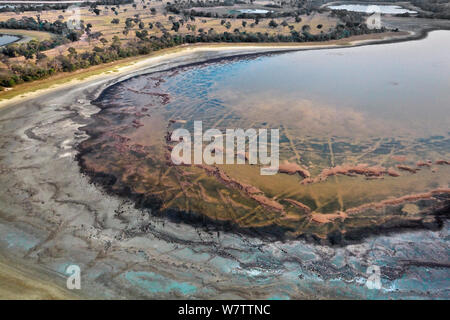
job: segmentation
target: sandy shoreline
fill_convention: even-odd
[[[357,36],[345,39],[324,43],[304,43],[293,45],[288,43],[272,44],[266,44],[240,43],[235,45],[231,44],[203,44],[187,45],[159,51],[150,56],[141,57],[137,57],[133,60],[127,61],[119,60],[108,66],[99,65],[100,71],[96,74],[84,77],[82,76],[92,70],[92,68],[76,73],[68,73],[63,75],[62,80],[73,77],[75,78],[63,83],[57,84],[49,84],[49,87],[42,89],[33,89],[33,83],[37,86],[45,81],[51,82],[55,77],[37,81],[32,83],[27,83],[24,85],[31,85],[30,89],[23,93],[10,98],[4,98],[0,92],[0,109],[4,107],[21,103],[61,89],[73,87],[87,82],[108,80],[144,69],[160,63],[170,63],[173,59],[197,52],[213,52],[217,53],[224,52],[224,56],[269,53],[288,51],[315,50],[342,48],[348,48],[367,45],[380,44],[412,40],[420,38],[416,32],[399,32],[398,34],[392,33]],[[19,91],[23,85],[20,85],[5,92],[8,93],[15,91]],[[370,36],[369,40],[366,36]]]

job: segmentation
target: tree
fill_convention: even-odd
[[[145,40],[148,35],[148,34],[147,30],[143,30],[142,32],[138,31],[135,32],[136,36],[137,37],[142,40]]]
[[[270,28],[274,28],[278,27],[278,24],[273,20],[271,20],[268,25]]]
[[[70,41],[75,42],[73,41],[78,41],[80,39],[81,35],[81,34],[75,31],[72,31],[68,33],[67,37]]]
[[[180,27],[180,23],[178,22],[172,22],[172,26],[171,30],[174,30],[175,32],[179,32],[178,31]]]
[[[68,48],[69,56],[69,57],[74,58],[77,56],[77,52],[75,48],[71,47]]]
[[[47,57],[44,53],[38,52],[37,51],[36,56],[37,61],[41,61],[47,58]]]
[[[111,45],[111,48],[116,50],[120,48],[121,44],[120,38],[118,36],[114,36],[112,40],[113,41]]]
[[[134,26],[133,22],[131,18],[127,18],[125,24],[127,28],[132,28]]]
[[[31,51],[25,51],[23,55],[24,55],[25,59],[28,60],[33,59],[34,55],[35,54]]]

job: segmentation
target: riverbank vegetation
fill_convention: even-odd
[[[60,72],[70,72],[130,57],[148,54],[163,49],[185,44],[204,43],[287,43],[316,42],[342,39],[350,36],[384,32],[385,29],[373,30],[366,27],[364,14],[341,11],[326,11],[312,8],[304,1],[296,0],[289,4],[270,6],[249,3],[244,6],[264,7],[274,14],[243,14],[235,9],[243,7],[242,1],[234,1],[228,6],[235,14],[220,16],[202,17],[189,11],[177,12],[176,8],[187,2],[145,1],[123,4],[126,0],[103,0],[111,5],[100,5],[92,3],[88,6],[80,7],[77,12],[70,10],[55,10],[28,12],[9,12],[0,14],[0,28],[18,30],[29,30],[51,32],[54,36],[43,41],[33,40],[26,43],[8,45],[0,49],[0,90],[22,83],[45,78]],[[222,2],[192,2],[189,6],[202,4],[211,9],[223,9]]]

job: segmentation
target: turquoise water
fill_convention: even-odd
[[[154,294],[163,293],[168,294],[174,291],[176,291],[184,295],[189,295],[193,294],[198,290],[195,286],[189,283],[185,282],[178,282],[167,278],[159,274],[156,274],[152,272],[139,272],[129,271],[124,274],[124,278],[130,282],[134,285],[150,293]]]
[[[8,248],[18,248],[26,250],[28,250],[32,248],[37,245],[38,241],[39,240],[35,239],[31,236],[26,234],[22,234],[14,232],[9,232],[3,237],[2,237],[8,244]]]
[[[41,241],[34,236],[15,228],[0,225],[0,245],[3,244],[9,249],[19,251],[27,251],[36,246],[39,242]]]

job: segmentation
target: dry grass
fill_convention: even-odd
[[[137,4],[136,9],[129,5],[121,5],[118,11],[120,15],[115,15],[110,8],[113,6],[98,6],[101,11],[99,16],[85,8],[81,8],[80,13],[85,25],[92,24],[92,32],[102,32],[102,37],[110,41],[115,36],[119,36],[122,42],[126,42],[137,38],[134,32],[140,30],[136,24],[127,35],[123,34],[126,18],[133,18],[137,13],[141,20],[145,25],[145,29],[150,35],[161,36],[162,32],[157,28],[149,29],[149,23],[159,22],[170,32],[175,34],[175,32],[170,30],[172,26],[169,16],[174,17],[176,21],[182,19],[182,16],[163,12],[166,1],[160,3],[148,5],[146,9],[143,8],[144,4]],[[294,27],[294,30],[300,31],[303,26],[307,24],[311,27],[310,32],[314,34],[320,33],[321,31],[326,32],[337,24],[337,19],[328,17],[327,13],[321,14],[315,13],[308,16],[302,16],[302,22],[296,23],[293,17],[273,19],[280,25],[276,28],[270,28],[268,25],[271,19],[262,18],[259,23],[252,28],[250,25],[255,21],[251,19],[224,19],[232,24],[228,30],[224,25],[221,25],[221,18],[208,18],[196,17],[196,20],[187,22],[179,29],[178,33],[185,34],[197,34],[200,29],[207,33],[211,27],[218,33],[222,33],[226,31],[232,32],[236,29],[247,32],[256,32],[267,33],[272,35],[279,34],[289,35],[291,30],[287,27],[280,26],[283,21]],[[12,18],[18,19],[25,16],[30,17],[35,17],[39,14],[42,20],[55,21],[61,14],[66,21],[74,12],[58,10],[50,10],[52,11],[34,12],[28,12],[17,14],[12,12],[2,13],[0,16],[0,21],[4,21]],[[67,45],[61,46],[45,52],[46,55],[50,57],[66,53],[69,47],[74,47],[80,52],[90,49],[95,46],[102,46],[101,42],[97,40],[88,41],[87,37],[83,37],[81,40]],[[31,35],[35,33],[34,37],[44,38],[43,34],[36,32],[25,31],[19,30],[21,34],[29,33]],[[188,30],[187,25],[195,25],[195,32]],[[111,21],[116,18],[121,20],[119,24],[111,24]],[[158,12],[154,15],[150,12],[150,8],[155,8]],[[242,20],[247,22],[246,27],[242,27]],[[323,27],[320,29],[316,28],[320,23]],[[48,33],[44,35],[48,37]]]

